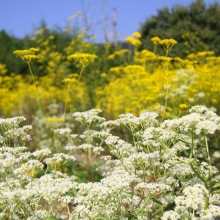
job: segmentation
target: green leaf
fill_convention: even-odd
[[[163,203],[158,200],[154,198],[151,198],[152,201],[158,204],[163,205]]]

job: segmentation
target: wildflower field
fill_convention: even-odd
[[[207,220],[220,216],[219,148],[220,138],[220,57],[215,56],[213,50],[189,54],[185,59],[170,56],[170,52],[179,43],[174,39],[161,39],[155,36],[151,40],[155,52],[144,49],[140,50],[140,33],[136,32],[126,38],[128,46],[119,43],[116,47],[109,43],[99,45],[84,41],[83,34],[75,36],[70,44],[62,48],[62,53],[57,50],[56,37],[52,34],[45,38],[41,29],[32,39],[32,47],[25,50],[18,48],[14,51],[14,58],[25,64],[28,68],[27,73],[23,75],[8,71],[4,63],[0,64],[0,193],[0,218],[4,220],[8,219],[49,220],[69,219],[96,220],[149,220],[188,220],[192,219]],[[157,47],[164,47],[164,56],[157,55]]]

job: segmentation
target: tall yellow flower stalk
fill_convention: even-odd
[[[82,67],[78,78],[78,82],[80,81],[84,68],[89,65],[93,60],[94,62],[94,59],[99,58],[94,54],[80,53],[77,53],[70,55],[66,58],[69,60],[75,60],[73,61],[78,62],[80,63]]]
[[[67,101],[67,97],[70,89],[70,85],[75,83],[76,85],[77,86],[80,81],[83,71],[85,68],[87,66],[97,58],[98,58],[95,54],[81,53],[76,53],[71,55],[70,55],[66,58],[69,60],[73,60],[76,64],[78,61],[81,65],[81,69],[79,75],[75,74],[70,75],[71,78],[67,78],[63,80],[66,84],[67,82],[67,87],[65,100],[64,107],[64,123],[66,118]]]
[[[31,67],[31,63],[35,60],[39,58],[35,53],[39,51],[39,48],[31,48],[29,49],[21,50],[17,50],[13,51],[14,54],[18,56],[25,62],[29,65],[28,66],[31,76],[36,88],[38,100],[38,103],[41,109],[42,105],[41,107],[41,101],[39,92],[38,88],[38,84],[36,80]]]
[[[165,57],[163,56],[159,57],[159,59],[161,59],[164,65],[163,77],[162,78],[161,92],[165,90],[165,96],[164,109],[162,115],[162,120],[163,122],[166,112],[166,110],[168,102],[168,93],[169,89],[168,80],[168,66],[172,59],[171,57],[168,57],[169,52],[173,46],[173,45],[177,44],[177,41],[173,39],[164,39],[159,42],[164,48],[166,53]],[[161,113],[161,108],[162,106],[160,104],[160,112],[158,113]],[[166,82],[164,85],[164,81],[166,80]]]
[[[155,55],[156,53],[158,44],[160,43],[161,39],[157,36],[153,37],[152,36],[151,40],[154,45],[154,51],[153,51]]]

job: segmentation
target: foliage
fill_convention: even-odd
[[[150,39],[155,36],[162,38],[173,38],[178,41],[178,45],[171,51],[172,56],[178,56],[182,58],[191,53],[197,53],[197,52],[210,50],[215,52],[216,55],[220,55],[220,31],[220,22],[218,18],[220,11],[220,6],[217,2],[209,5],[208,7],[203,0],[196,0],[189,5],[185,7],[180,5],[177,5],[169,9],[166,7],[159,9],[157,15],[149,18],[142,24],[141,29],[142,38],[141,39],[143,44],[142,48],[146,48],[153,51],[153,47],[150,43]],[[161,55],[163,51],[158,49],[158,53]]]
[[[178,50],[181,55],[182,40],[175,35],[170,39],[161,39],[162,35],[150,37],[152,51],[143,48],[141,35],[138,31],[126,38],[127,46],[121,44],[114,46],[108,43],[99,45],[84,40],[86,34],[56,33],[43,23],[41,27],[30,40],[27,36],[24,42],[11,38],[4,32],[0,32],[0,39],[9,39],[9,42],[16,46],[8,57],[6,45],[0,49],[6,54],[4,62],[0,63],[0,147],[0,219],[26,219],[30,220],[41,219],[147,219],[152,220],[185,219],[212,219],[220,215],[219,202],[220,185],[219,180],[219,165],[220,95],[220,58],[206,46],[207,42],[201,43],[199,38],[192,32],[188,32],[181,36],[190,43],[183,44],[189,49],[184,59],[174,55]],[[200,9],[206,10],[202,1],[197,1],[190,6],[190,10],[198,13],[194,15],[195,25],[199,24]],[[171,14],[163,8],[160,13],[163,18],[164,13],[172,20]],[[176,11],[186,10],[177,6]]]

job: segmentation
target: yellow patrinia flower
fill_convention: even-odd
[[[152,36],[151,40],[155,46],[156,45],[159,44],[161,40],[162,39],[157,36],[153,37]]]
[[[141,38],[141,34],[139,32],[135,32],[131,35],[134,37],[138,39]]]
[[[49,117],[45,119],[45,122],[48,123],[63,122],[64,120],[64,118],[50,117]]]
[[[40,58],[34,54],[36,53],[34,52],[38,52],[39,50],[39,48],[29,48],[31,49],[20,50],[16,50],[13,52],[14,54],[19,56],[23,61],[24,59],[24,61],[29,63],[30,62],[33,60]]]
[[[82,66],[84,67],[86,66],[93,61],[94,61],[94,59],[98,58],[98,56],[94,54],[82,53],[76,53],[74,54],[70,55],[66,58],[69,60],[72,60],[79,61]]]
[[[138,47],[142,44],[140,40],[139,39],[135,39],[135,38],[129,36],[129,37],[126,38],[126,41],[130,44],[136,47]]]
[[[163,45],[164,48],[166,52],[166,56],[170,50],[171,49],[173,45],[177,44],[177,41],[173,39],[163,39],[165,40],[161,40],[159,43],[162,45]]]
[[[139,65],[129,65],[123,69],[125,70],[123,71],[128,72],[143,72],[144,71],[144,67]]]

